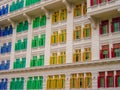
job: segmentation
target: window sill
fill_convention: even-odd
[[[100,34],[101,37],[108,36],[109,36],[109,33],[105,33],[107,34]]]

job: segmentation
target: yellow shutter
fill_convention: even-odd
[[[76,54],[74,52],[73,57],[73,61],[75,64],[76,60]]]
[[[86,38],[86,28],[84,28],[83,31],[83,38]]]
[[[57,64],[61,64],[61,60],[60,62],[61,59],[61,56],[58,56],[58,60]]]
[[[59,35],[59,41],[57,42],[61,43],[62,41],[61,32]]]
[[[56,43],[58,43],[58,38],[59,38],[57,33],[56,36]]]
[[[74,17],[76,17],[76,6],[74,9]]]
[[[64,10],[65,16],[65,21],[67,18],[67,9]]]
[[[64,41],[66,42],[66,31],[64,34],[64,38],[65,40]]]
[[[53,13],[52,18],[52,23],[56,22],[55,21],[55,17]]]
[[[70,78],[70,89],[74,88],[73,87],[73,78]]]
[[[86,15],[87,10],[87,6],[85,2],[83,5],[83,15]]]
[[[85,61],[85,52],[83,52],[83,61]]]

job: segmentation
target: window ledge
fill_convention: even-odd
[[[105,34],[101,34],[100,36],[102,37],[107,36],[109,36],[109,33]]]

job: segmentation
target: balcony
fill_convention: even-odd
[[[119,11],[120,1],[118,0],[91,0],[91,3],[89,0],[88,7],[88,12],[87,10],[88,15],[93,16],[99,18],[108,16],[107,17],[109,16],[107,15],[112,16],[114,15],[112,14],[117,15],[118,15]]]

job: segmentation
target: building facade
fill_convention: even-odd
[[[120,90],[120,0],[5,0],[0,2],[0,64],[0,90]]]

